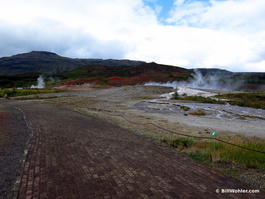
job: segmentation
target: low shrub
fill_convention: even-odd
[[[188,113],[191,115],[204,116],[206,115],[206,112],[202,109],[197,109],[196,111]]]
[[[214,99],[209,97],[195,96],[187,96],[182,98],[183,100],[187,100],[196,102],[201,103],[217,104],[225,104],[225,102],[220,100]]]
[[[190,107],[184,106],[180,106],[181,109],[185,111],[189,111],[190,109]]]
[[[173,94],[173,95],[171,99],[180,100],[195,101],[193,102],[201,103],[218,104],[224,104],[227,102],[218,99],[214,99],[209,97],[195,96],[188,96],[185,94],[184,94],[181,96],[179,95],[177,91]]]
[[[170,146],[174,148],[179,148],[179,149],[183,148],[187,148],[191,147],[194,141],[194,139],[190,138],[186,138],[180,137],[172,139],[166,137],[161,139],[161,142]]]
[[[172,97],[172,99],[173,99],[177,100],[181,98],[180,97],[177,91],[175,91]]]

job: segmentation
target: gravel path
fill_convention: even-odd
[[[236,189],[252,190],[256,188],[241,182],[215,169],[195,161],[190,158],[166,148],[157,145],[142,137],[108,122],[104,120],[76,112],[69,109],[37,103],[15,101],[4,105],[9,109],[15,106],[25,114],[27,122],[33,133],[24,168],[18,198],[136,198],[257,198],[265,198],[265,193],[253,194],[226,194],[216,193],[217,189]]]

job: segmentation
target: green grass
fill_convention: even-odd
[[[195,140],[192,138],[185,138],[181,137],[171,138],[165,137],[160,139],[160,143],[164,144],[173,148],[181,150],[186,153],[191,157],[197,160],[204,162],[213,163],[217,162],[230,163],[236,164],[244,168],[249,168],[260,169],[265,170],[265,153],[261,153],[245,149],[214,140],[208,141],[210,140],[204,141]],[[233,144],[251,149],[265,152],[265,144],[264,140],[253,140],[249,141],[237,140],[228,141]]]
[[[43,89],[1,89],[0,92],[0,97],[7,97],[5,98],[12,97],[23,96],[36,94],[53,93],[59,92],[59,91]]]
[[[265,154],[263,153],[256,152],[238,147],[219,142],[216,141],[216,143],[205,143],[203,148],[198,148],[199,153],[206,153],[207,157],[206,161],[213,162],[234,163],[241,166],[242,168],[246,168],[265,169]],[[251,149],[252,149],[265,152],[265,143],[259,142],[255,142],[243,143],[240,141],[234,141],[233,144],[234,144]],[[195,144],[194,147],[196,147]]]
[[[185,100],[192,101],[200,103],[204,103],[215,104],[225,104],[225,102],[220,100],[213,99],[208,97],[196,96],[186,96],[181,99]]]
[[[185,96],[187,95],[180,96],[176,91],[173,95],[172,99],[179,100],[184,100],[191,101],[199,103],[203,103],[216,104],[225,104],[225,101],[223,101],[215,99],[209,97],[195,96]]]
[[[240,165],[241,167],[246,168],[265,169],[265,153],[261,153],[252,151],[229,145],[223,143],[219,143],[220,147],[221,147],[220,152],[220,158],[222,161],[227,162],[233,163],[234,162]],[[239,145],[248,148],[256,150],[265,152],[265,144],[260,142],[252,143],[236,143]]]
[[[220,167],[217,165],[226,165],[224,169],[221,166],[222,171],[227,173],[232,176],[241,180],[245,180],[240,177],[238,170],[250,170],[259,173],[265,173],[265,154],[241,148],[223,143],[216,140],[195,140],[191,138],[182,138],[184,137],[172,138],[165,137],[159,140],[161,144],[169,146],[174,149],[187,155],[197,161],[203,162],[211,166],[216,167]],[[230,138],[230,142],[234,144],[252,149],[265,152],[265,142],[261,139],[257,140],[253,139],[246,141],[236,139],[232,140]],[[263,190],[265,190],[263,183],[258,181],[254,183]],[[246,182],[251,184],[254,182],[246,180]]]
[[[222,95],[218,95],[217,97],[219,98],[223,98],[228,99],[228,102],[232,105],[242,106],[247,107],[257,108],[261,109],[265,109],[265,94],[264,90],[263,92],[259,91],[261,92],[256,92],[238,93],[230,93]]]
[[[189,96],[183,95],[185,96],[180,96],[176,91],[174,95],[173,95],[172,99],[181,100],[192,101],[198,103],[220,104],[224,104],[228,102],[229,104],[234,105],[246,107],[250,107],[254,108],[265,109],[265,92],[259,91],[260,92],[256,92],[236,93],[230,93],[214,96],[219,99],[214,99],[209,97],[195,96]],[[226,100],[221,100],[221,99],[225,99]]]
[[[166,138],[162,138],[160,141],[165,144],[170,146],[170,147],[182,149],[182,148],[186,148],[191,147],[194,141],[194,139],[190,138],[186,138],[180,137],[172,139],[165,137]]]

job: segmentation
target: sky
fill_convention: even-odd
[[[131,59],[190,68],[218,68],[236,72],[265,72],[265,0],[259,0],[95,0],[0,0],[0,57],[8,56],[33,51],[50,51],[62,56],[74,58]]]

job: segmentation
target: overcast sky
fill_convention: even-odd
[[[51,51],[63,56],[78,58],[128,59],[167,64],[189,68],[219,68],[237,72],[265,72],[265,0],[0,0],[0,57],[33,51]]]

